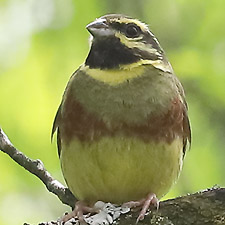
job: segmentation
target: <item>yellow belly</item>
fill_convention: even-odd
[[[83,200],[89,202],[94,202],[98,200],[115,203],[121,203],[133,200],[138,200],[144,197],[151,192],[155,193],[158,198],[160,198],[167,193],[178,177],[182,166],[182,154],[183,140],[179,138],[175,139],[171,144],[161,143],[146,143],[141,140],[132,138],[110,137],[106,137],[95,142],[83,143],[78,140],[74,140],[69,146],[62,143],[61,162],[62,170],[66,181],[71,191],[79,200]]]

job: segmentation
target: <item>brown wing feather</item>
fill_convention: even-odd
[[[190,123],[187,113],[187,105],[185,101],[185,107],[183,111],[183,133],[184,131],[183,140],[183,152],[185,156],[185,154],[187,149],[190,148],[191,144],[191,132]]]
[[[188,107],[187,103],[185,99],[185,95],[184,90],[181,83],[180,82],[176,76],[174,77],[176,85],[178,89],[178,91],[182,99],[183,105],[184,105],[183,110],[183,154],[185,157],[186,150],[190,148],[191,144],[191,133],[190,122],[188,116]]]
[[[57,129],[57,140],[58,154],[60,158],[61,148],[61,140],[60,136],[59,123],[61,120],[61,105],[60,105],[57,111],[53,124],[51,135],[51,139],[52,141],[53,136]]]
[[[53,124],[51,135],[51,141],[53,137],[53,136],[57,129],[57,140],[58,154],[60,158],[61,148],[61,138],[59,125],[61,120],[61,111],[62,103],[61,103],[57,111]],[[71,76],[69,81],[63,94],[62,100],[63,98],[64,100],[65,93],[66,93],[69,86],[71,80],[76,73],[79,72],[80,66]]]

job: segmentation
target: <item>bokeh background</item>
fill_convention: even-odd
[[[53,176],[63,183],[55,142],[50,144],[50,134],[52,123],[64,89],[69,77],[84,60],[88,52],[88,33],[85,26],[96,18],[107,13],[121,13],[139,18],[150,25],[151,29],[159,40],[167,55],[177,75],[185,87],[188,103],[193,135],[192,150],[188,152],[182,174],[178,182],[165,197],[165,199],[193,192],[217,185],[224,186],[225,182],[225,39],[225,0],[219,0],[84,0],[0,0],[0,125],[16,147],[33,159],[41,159]],[[65,211],[70,209],[61,204],[57,198],[46,190],[43,184],[35,177],[16,164],[6,155],[0,152],[0,225],[11,224],[18,225],[27,222],[34,224],[58,218]]]

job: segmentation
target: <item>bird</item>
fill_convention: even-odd
[[[73,211],[63,221],[77,216],[80,221],[84,221],[83,215],[88,212],[94,212],[93,204],[98,201],[109,202],[122,205],[141,208],[137,221],[142,220],[151,205],[158,206],[160,200],[170,189],[177,180],[181,171],[185,154],[191,143],[191,130],[188,115],[188,109],[183,88],[157,39],[146,24],[135,18],[119,14],[108,14],[96,19],[85,27],[90,34],[90,50],[85,61],[71,76],[64,92],[61,103],[56,114],[52,130],[52,137],[57,131],[57,145],[63,176],[68,187],[78,200]]]

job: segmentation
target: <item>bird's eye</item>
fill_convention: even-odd
[[[133,24],[128,24],[126,28],[125,33],[128,38],[131,38],[138,37],[140,33],[140,29],[137,25]]]

